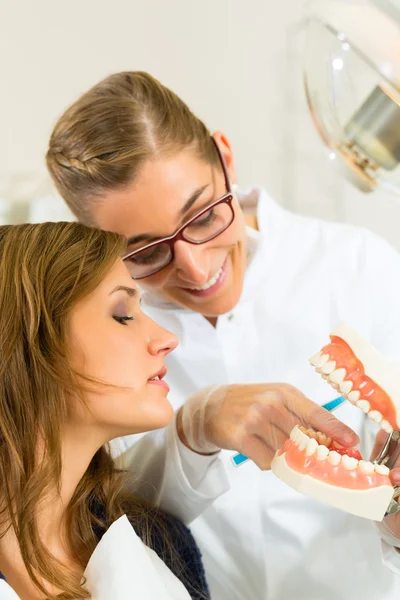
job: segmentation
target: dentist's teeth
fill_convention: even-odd
[[[393,428],[390,423],[386,420],[382,420],[380,424],[381,429],[390,434],[393,430]]]
[[[365,474],[370,475],[373,473],[374,473],[374,466],[372,462],[368,461],[360,460],[359,463],[360,470]]]
[[[321,461],[326,459],[328,456],[330,451],[329,450],[325,445],[319,445],[316,451],[316,455],[317,459]]]
[[[344,380],[346,376],[346,370],[343,368],[339,368],[332,372],[329,376],[329,381],[333,383],[338,385],[342,383]]]
[[[367,414],[370,409],[370,403],[366,400],[358,400],[356,404],[358,408]]]
[[[375,410],[371,410],[373,411],[368,412],[368,417],[372,420],[377,423],[381,423],[382,419],[383,419],[382,415],[379,411]]]
[[[361,393],[357,390],[353,391],[351,391],[348,395],[348,400],[352,403],[356,403],[360,398]]]
[[[376,464],[375,463],[374,468],[375,472],[380,475],[389,475],[389,468],[384,465]]]
[[[350,393],[353,386],[353,383],[350,381],[343,381],[340,385],[339,387],[342,394],[346,394],[345,395]]]
[[[341,459],[342,464],[345,469],[349,470],[353,470],[357,468],[358,464],[359,461],[355,458],[354,457],[350,457],[347,455],[343,455]]]
[[[207,282],[204,285],[200,286],[191,287],[190,289],[197,291],[204,291],[212,287],[217,281],[222,273],[223,267],[221,267],[215,275]]]
[[[315,438],[311,438],[308,442],[306,448],[306,455],[309,456],[313,455],[318,447],[318,443]]]
[[[310,360],[311,364],[318,370],[322,368],[329,360],[329,355],[327,354],[320,353],[317,355],[313,356]]]
[[[324,375],[329,375],[335,370],[336,366],[336,362],[334,361],[328,361],[322,368],[321,370]]]
[[[329,462],[334,466],[340,465],[339,464],[341,460],[341,455],[335,451],[330,451],[328,457]]]

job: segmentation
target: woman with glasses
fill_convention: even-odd
[[[307,358],[320,348],[333,326],[346,319],[388,356],[400,356],[400,258],[383,240],[355,228],[300,217],[283,210],[260,188],[238,191],[232,149],[223,132],[211,132],[172,91],[144,72],[129,72],[112,75],[88,91],[61,116],[52,134],[47,155],[48,168],[60,194],[81,222],[123,234],[127,239],[124,261],[143,292],[144,310],[180,338],[180,347],[168,360],[168,379],[173,385],[172,402],[178,410],[177,427],[180,438],[189,449],[207,455],[221,448],[244,453],[253,460],[238,470],[230,461],[231,453],[223,453],[232,489],[194,522],[193,530],[202,549],[214,600],[285,600],[289,597],[340,600],[355,596],[369,600],[397,597],[400,591],[400,579],[383,567],[379,539],[370,524],[305,499],[266,473],[275,451],[281,447],[296,422],[313,426],[348,447],[357,443],[357,436],[319,405],[332,399],[331,390],[307,366]],[[366,441],[363,414],[345,405],[340,417]],[[153,445],[149,437],[148,463],[153,464],[162,442]],[[124,438],[123,443],[135,452],[135,438]],[[386,548],[386,554],[397,560],[396,550]],[[141,490],[145,494],[155,482],[151,479]]]

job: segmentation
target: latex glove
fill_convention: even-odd
[[[386,517],[383,520],[384,527],[377,527],[381,532],[383,539],[393,546],[400,548],[400,512]],[[381,450],[388,436],[388,434],[381,430],[376,437],[375,444],[371,456],[371,460],[374,460]],[[390,478],[394,486],[400,486],[400,456],[390,472]],[[400,497],[396,500],[399,501]]]
[[[192,395],[178,413],[177,426],[180,438],[190,449],[203,454],[215,452],[222,448],[238,451],[249,457],[262,469],[269,469],[276,451],[281,448],[295,425],[310,427],[327,435],[345,447],[352,447],[359,442],[358,435],[327,411],[314,403],[293,386],[281,383],[216,386],[200,390]]]

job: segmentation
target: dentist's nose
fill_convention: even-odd
[[[175,243],[175,261],[176,269],[183,278],[197,285],[203,285],[208,281],[209,275],[209,262],[208,253],[204,251],[205,249],[203,245],[194,245],[181,240]]]
[[[166,356],[176,348],[179,342],[177,336],[165,329],[149,318],[151,324],[150,333],[148,340],[148,352],[153,356],[157,356],[162,357]]]

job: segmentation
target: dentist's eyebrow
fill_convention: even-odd
[[[209,183],[195,190],[185,203],[182,208],[179,212],[179,217],[182,219],[206,189],[210,187],[212,183]],[[156,236],[146,233],[138,235],[128,238],[127,245],[129,246],[144,241],[153,242],[166,236],[162,235]]]
[[[111,295],[117,292],[122,291],[126,292],[130,297],[134,297],[137,296],[138,293],[136,289],[130,287],[124,286],[118,286],[108,295]]]

